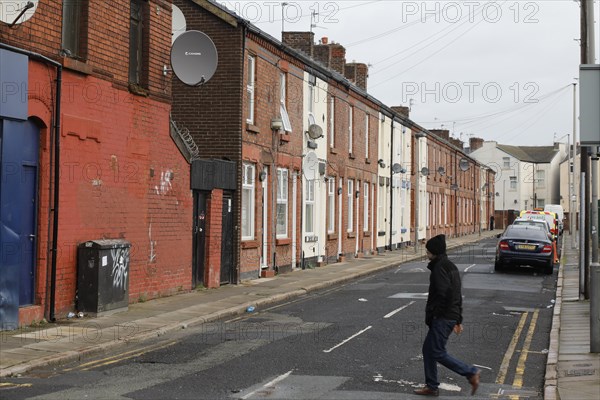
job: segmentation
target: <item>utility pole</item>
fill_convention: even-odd
[[[593,21],[593,0],[581,0],[581,21],[581,64],[593,63],[593,48],[589,48],[590,40],[589,30],[593,30],[593,23],[588,25],[588,13]],[[590,225],[588,219],[582,219],[582,225],[580,225],[580,239],[581,253],[582,257],[579,261],[579,267],[584,270],[584,278],[583,287],[579,289],[585,299],[589,299],[589,250],[590,236],[589,231]],[[583,187],[582,194],[580,201],[580,214],[589,215],[589,209],[590,197],[588,181],[590,175],[588,166],[589,164],[588,148],[585,146],[581,146],[580,159],[580,168],[581,178],[580,183]]]
[[[577,119],[576,112],[576,87],[577,83],[573,83],[573,137],[572,148],[569,149],[570,153],[572,150],[572,157],[569,162],[569,192],[569,219],[570,225],[569,230],[571,237],[571,247],[572,249],[576,248],[575,239],[575,218],[576,212],[575,193],[574,189],[575,185],[574,166],[576,158],[577,133],[576,124]]]
[[[420,138],[425,137],[425,134],[421,132],[415,132],[415,141],[416,145],[415,152],[415,174],[416,178],[415,185],[415,225],[415,253],[418,253],[419,241],[419,222],[420,214],[419,216],[420,193],[420,181],[421,177],[420,172]]]

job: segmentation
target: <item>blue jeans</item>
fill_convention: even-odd
[[[437,390],[440,384],[438,378],[437,363],[441,364],[447,368],[467,378],[475,374],[477,370],[474,366],[470,366],[461,361],[454,358],[447,353],[446,348],[446,343],[457,321],[434,318],[431,324],[423,345],[423,353],[426,384],[431,389]]]

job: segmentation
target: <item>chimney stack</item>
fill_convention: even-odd
[[[473,137],[469,139],[469,143],[470,149],[471,152],[483,147],[484,140],[480,138]]]
[[[357,86],[362,89],[366,91],[367,89],[368,67],[365,63],[358,63],[352,62],[354,63],[348,63],[345,65],[344,72],[345,77],[355,84]]]
[[[314,32],[283,32],[283,38],[282,43],[294,49],[302,52],[311,57],[313,56],[314,38]]]
[[[409,118],[409,114],[410,110],[409,107],[401,106],[393,106],[391,107],[390,107],[393,111],[404,117]]]
[[[439,137],[447,141],[450,141],[450,137],[449,130],[439,129],[431,129],[430,132]]]

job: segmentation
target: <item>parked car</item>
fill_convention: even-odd
[[[507,266],[512,265],[516,266],[525,265],[536,267],[542,267],[546,274],[552,274],[554,263],[554,248],[552,239],[549,238],[545,230],[541,227],[530,225],[510,225],[502,234],[498,235],[499,240],[496,251],[495,264],[495,270],[500,271]]]
[[[521,212],[519,218],[538,219],[547,221],[550,227],[550,230],[552,234],[558,237],[559,233],[559,226],[557,217],[554,212],[544,211],[539,211],[525,210]]]
[[[518,218],[513,221],[513,225],[524,225],[537,226],[542,228],[552,240],[556,240],[556,236],[552,235],[550,226],[546,220],[525,218]]]

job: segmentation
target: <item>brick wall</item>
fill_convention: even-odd
[[[122,238],[132,243],[128,278],[130,302],[171,294],[191,288],[191,236],[182,233],[191,232],[192,198],[189,189],[189,166],[169,136],[170,93],[168,79],[162,75],[162,66],[168,64],[171,33],[171,2],[160,0],[148,1],[150,34],[147,71],[148,89],[141,96],[128,91],[129,3],[118,1],[89,2],[86,59],[78,61],[60,56],[61,28],[62,2],[55,0],[40,3],[33,18],[13,29],[0,25],[0,37],[3,43],[41,53],[64,64],[61,118],[61,141],[59,239],[57,257],[56,318],[63,318],[67,312],[74,309],[77,273],[77,245],[84,241],[102,238]],[[41,127],[38,245],[36,303],[48,313],[50,253],[47,248],[48,222],[51,218],[48,206],[52,175],[49,156],[52,146],[49,136],[54,104],[54,69],[35,61],[30,61],[29,94],[29,114]]]

